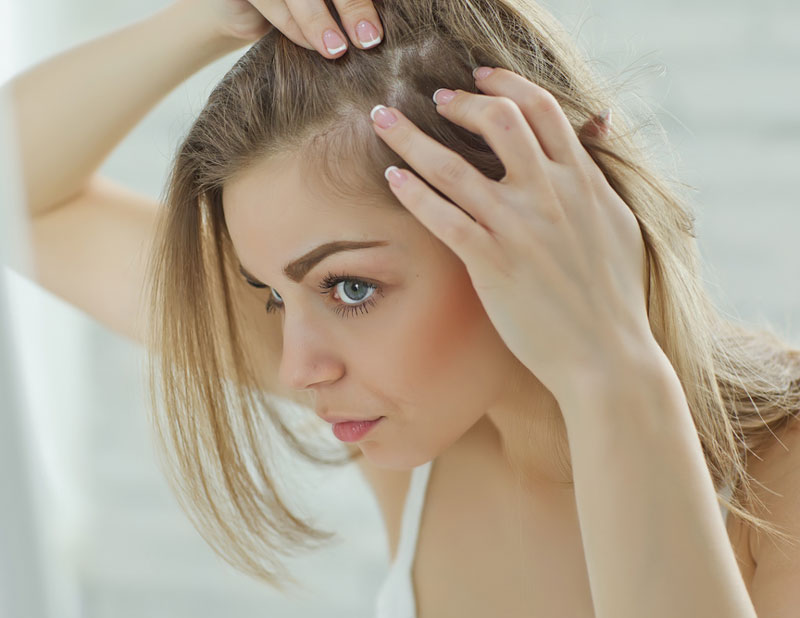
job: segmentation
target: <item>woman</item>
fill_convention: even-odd
[[[395,566],[378,599],[378,615],[768,616],[792,605],[792,590],[769,587],[797,574],[796,513],[797,425],[791,422],[800,406],[800,353],[768,333],[749,331],[726,321],[710,304],[700,282],[691,215],[674,189],[649,167],[621,113],[608,137],[578,128],[614,103],[551,17],[534,3],[460,0],[377,2],[340,18],[329,1],[325,17],[280,4],[179,1],[135,31],[126,29],[113,43],[152,40],[126,90],[97,110],[96,125],[73,161],[33,160],[48,131],[25,116],[46,74],[32,72],[16,80],[40,282],[153,350],[152,405],[177,492],[196,525],[227,560],[277,586],[292,579],[277,558],[301,544],[330,537],[296,516],[281,499],[274,429],[293,448],[313,461],[328,462],[308,433],[272,406],[271,393],[311,407],[347,443],[381,502]],[[103,155],[163,93],[211,59],[251,41],[257,41],[217,86],[177,152],[163,208],[115,190],[92,174]],[[72,280],[59,267],[53,240],[68,238],[75,248],[110,229],[120,264],[152,242],[147,270],[140,264],[100,295],[87,275],[112,266],[71,264]],[[357,26],[363,16],[373,22],[382,42],[345,50],[323,33],[327,25],[375,41],[374,31]],[[731,509],[726,526],[716,513],[717,498]],[[131,298],[143,299],[147,320],[135,315]],[[754,480],[781,495],[756,491]]]

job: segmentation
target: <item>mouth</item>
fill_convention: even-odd
[[[369,418],[355,418],[333,417],[331,416],[318,414],[319,417],[330,424],[343,423],[348,423],[369,422],[377,420],[383,417],[380,416]]]
[[[344,442],[355,442],[359,441],[372,431],[373,427],[377,426],[386,417],[378,417],[377,419],[371,420],[344,422],[338,422],[333,425],[332,430],[335,437]]]

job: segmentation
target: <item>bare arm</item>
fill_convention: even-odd
[[[172,89],[209,62],[246,44],[243,40],[219,35],[219,20],[201,11],[205,4],[189,0],[179,0],[151,16],[69,50],[35,66],[4,84],[2,94],[10,96],[14,109],[23,187],[27,195],[31,254],[34,271],[21,273],[118,333],[142,343],[146,326],[139,313],[143,291],[145,261],[160,203],[96,174],[103,160],[148,111]]]
[[[3,88],[10,88],[15,110],[24,185],[31,216],[38,216],[73,198],[86,189],[92,176],[112,150],[139,121],[170,91],[206,64],[244,45],[244,41],[224,37],[218,34],[216,23],[197,9],[198,4],[189,0],[180,0],[142,20],[83,44],[39,64],[13,78]]]

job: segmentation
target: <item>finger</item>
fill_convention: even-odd
[[[344,54],[347,48],[346,38],[327,8],[323,0],[286,0],[286,4],[306,39],[311,42],[315,49],[324,56],[331,58],[339,57]]]
[[[298,45],[310,50],[315,51],[315,47],[308,41],[286,5],[283,1],[265,0],[249,0],[252,5],[275,27],[285,36]]]
[[[579,138],[606,138],[610,132],[611,116],[611,110],[607,109],[591,118],[584,124],[579,133]]]
[[[542,148],[549,158],[559,163],[572,164],[579,162],[583,147],[580,143],[574,130],[555,97],[548,91],[516,73],[502,68],[495,68],[489,75],[481,79],[476,79],[476,87],[490,95],[507,97],[515,102],[535,134]]]
[[[370,113],[375,131],[383,141],[434,187],[450,198],[472,217],[485,226],[491,228],[492,212],[496,201],[490,186],[493,182],[462,157],[422,131],[397,109],[377,105]],[[396,120],[390,127],[383,127],[383,119],[387,114],[393,115]]]
[[[444,243],[468,266],[481,256],[491,256],[496,242],[490,232],[460,209],[439,196],[409,169],[401,170],[394,166],[389,166],[384,172],[392,191],[399,201],[429,230]],[[399,175],[400,184],[396,184]]]
[[[454,97],[445,103],[437,103],[436,110],[447,119],[473,132],[481,135],[504,165],[506,172],[505,181],[512,183],[519,181],[540,178],[547,172],[544,168],[547,157],[530,125],[515,102],[504,96],[489,96],[456,90]]]
[[[338,13],[351,41],[362,49],[368,49],[379,44],[383,38],[383,31],[381,22],[377,12],[370,0],[333,0]]]

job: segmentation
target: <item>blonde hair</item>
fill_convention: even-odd
[[[335,536],[315,528],[288,507],[276,484],[275,454],[279,441],[312,462],[339,465],[354,457],[325,457],[298,437],[258,386],[257,373],[244,352],[245,337],[236,318],[229,273],[235,257],[222,210],[222,185],[257,161],[298,154],[313,172],[313,181],[344,199],[369,199],[401,208],[382,177],[385,166],[406,164],[374,134],[368,112],[377,102],[399,108],[422,130],[464,158],[491,179],[500,180],[506,171],[482,138],[440,117],[430,100],[434,90],[442,86],[478,93],[470,71],[480,65],[508,68],[553,93],[576,131],[601,108],[614,109],[614,128],[609,139],[580,135],[583,145],[640,222],[649,264],[649,316],[653,332],[682,382],[715,488],[737,488],[730,500],[719,498],[731,511],[759,529],[790,539],[774,526],[754,515],[752,481],[746,471],[747,455],[765,445],[800,409],[800,353],[769,331],[740,326],[720,314],[703,288],[692,213],[678,183],[673,183],[649,161],[612,86],[602,84],[582,58],[576,46],[547,11],[528,0],[374,0],[385,31],[385,41],[366,52],[351,46],[345,55],[332,61],[291,42],[275,29],[251,46],[217,85],[178,150],[172,168],[148,272],[151,306],[149,385],[151,410],[160,454],[167,459],[167,473],[183,508],[212,547],[232,565],[278,588],[296,582],[280,559]],[[331,0],[325,6],[339,19]]]

